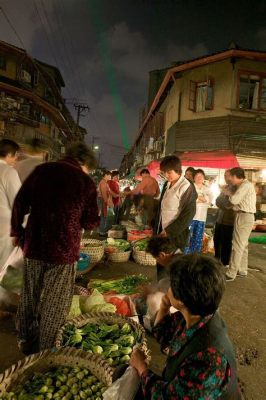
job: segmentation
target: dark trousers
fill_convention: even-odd
[[[234,227],[233,226],[216,223],[215,228],[214,239],[215,257],[219,259],[222,263],[224,265],[229,265],[232,247],[232,243],[233,231]]]

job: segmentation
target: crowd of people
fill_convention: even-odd
[[[183,176],[180,159],[174,155],[165,156],[160,163],[160,170],[165,179],[161,192],[157,181],[145,167],[140,173],[140,183],[133,189],[127,188],[121,191],[119,185],[119,171],[104,171],[97,188],[89,174],[96,166],[96,161],[92,150],[82,143],[74,143],[67,148],[64,159],[53,162],[45,162],[46,153],[38,141],[33,141],[26,150],[26,159],[16,163],[19,147],[15,142],[4,138],[0,143],[0,269],[5,264],[14,246],[21,246],[24,255],[23,286],[16,321],[19,347],[27,355],[53,346],[56,333],[67,317],[74,289],[76,260],[78,260],[82,230],[98,229],[99,235],[105,237],[112,224],[117,224],[129,215],[132,204],[139,210],[144,224],[152,227],[155,236],[150,240],[147,251],[157,259],[157,289],[164,292],[161,303],[153,322],[153,332],[167,358],[166,365],[161,378],[148,369],[145,356],[139,349],[133,352],[130,363],[138,371],[142,385],[137,399],[170,399],[207,398],[239,399],[234,353],[223,322],[217,311],[225,288],[225,281],[232,281],[237,277],[246,277],[248,272],[248,239],[252,229],[256,207],[256,195],[254,187],[245,177],[244,171],[238,167],[225,172],[225,185],[216,200],[218,211],[214,237],[215,257],[201,255],[203,235],[207,217],[208,208],[212,202],[212,196],[203,170],[189,167]],[[180,311],[173,314],[168,313],[171,306]]]

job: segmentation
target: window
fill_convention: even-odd
[[[0,54],[0,69],[5,70],[6,70],[6,60],[5,56]]]
[[[198,82],[190,81],[189,105],[189,109],[195,112],[200,112],[210,110],[214,109],[213,108],[213,83],[210,79],[206,81]]]
[[[256,73],[240,73],[239,80],[239,92],[238,107],[241,109],[249,109],[251,110],[266,109],[266,77]]]

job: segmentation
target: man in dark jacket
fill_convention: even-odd
[[[218,208],[218,212],[215,227],[214,240],[215,256],[220,260],[224,266],[228,266],[229,264],[231,254],[233,233],[234,227],[235,213],[229,200],[229,196],[224,192],[229,190],[233,194],[235,191],[235,189],[231,183],[230,178],[230,170],[226,170],[224,176],[226,185],[216,200],[216,204]]]
[[[159,212],[157,216],[156,231],[155,233],[169,237],[174,243],[177,251],[179,248],[182,252],[188,243],[189,233],[189,227],[196,211],[196,205],[197,193],[193,184],[184,177],[181,176],[182,172],[180,159],[176,156],[167,156],[161,161],[160,168],[164,174],[168,182],[166,182],[163,188],[160,200]],[[165,274],[164,268],[157,263],[157,276],[158,280],[164,278]]]
[[[18,193],[14,203],[11,225],[11,234],[14,238],[14,245],[22,244],[25,259],[24,266],[23,287],[17,317],[17,325],[19,344],[22,351],[28,353],[53,347],[58,329],[65,321],[69,311],[73,294],[75,274],[75,264],[79,258],[80,244],[82,229],[91,229],[98,224],[99,220],[98,214],[96,188],[93,182],[87,174],[96,164],[94,156],[90,149],[83,143],[78,143],[70,145],[66,152],[66,158],[57,162],[51,162],[38,166],[26,180]],[[25,229],[23,226],[24,216],[30,214]]]

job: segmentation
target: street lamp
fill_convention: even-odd
[[[93,149],[95,150],[99,150],[99,146],[98,145],[94,145]]]

